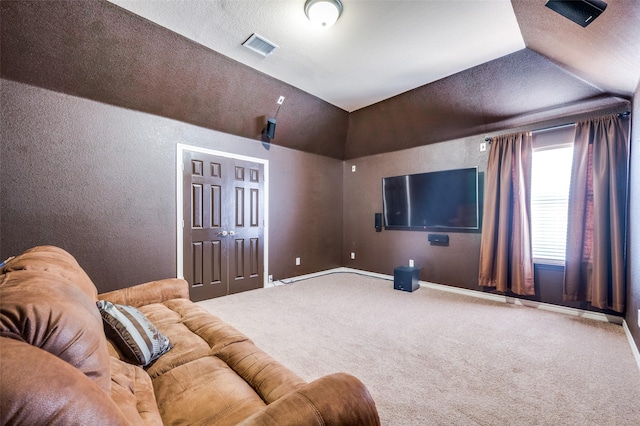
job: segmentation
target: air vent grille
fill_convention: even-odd
[[[245,41],[242,45],[255,52],[260,54],[265,57],[272,53],[278,46],[259,35],[254,33]]]

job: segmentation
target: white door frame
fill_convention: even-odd
[[[246,161],[262,164],[264,168],[264,175],[263,200],[264,204],[263,233],[263,238],[264,242],[263,247],[263,287],[266,287],[268,283],[268,262],[269,246],[268,242],[269,204],[269,160],[220,151],[177,143],[176,148],[176,228],[176,249],[177,257],[176,262],[178,278],[184,278],[183,251],[183,240],[184,236],[183,231],[184,224],[183,209],[183,162],[182,160],[184,151],[189,151]]]

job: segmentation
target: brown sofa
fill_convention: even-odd
[[[90,279],[72,256],[61,248],[42,246],[31,249],[9,261],[0,270],[0,412],[3,424],[152,425],[170,424],[195,425],[377,425],[379,420],[374,402],[364,385],[355,377],[342,373],[329,375],[307,383],[258,348],[243,334],[188,300],[188,283],[179,279],[161,280],[99,295]],[[96,304],[99,299],[135,307],[171,342],[172,348],[145,368],[131,364],[119,345],[105,337],[103,320]]]

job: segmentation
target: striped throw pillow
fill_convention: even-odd
[[[157,329],[155,325],[141,312],[132,306],[120,305],[107,301],[101,300],[96,303],[103,320],[105,334],[118,348],[129,362],[137,365],[146,366],[150,364],[173,347],[169,339]]]

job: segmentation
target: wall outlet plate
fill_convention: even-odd
[[[296,257],[295,262],[296,266],[299,266],[301,264],[301,260],[300,257]]]
[[[351,171],[354,172],[356,172],[356,165],[352,165],[351,167]]]
[[[353,261],[356,257],[356,256],[355,252],[351,252],[350,256]]]
[[[273,275],[268,275],[268,282],[271,283],[273,282]]]
[[[414,261],[415,260],[411,259],[409,261],[409,267],[414,267]]]

